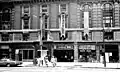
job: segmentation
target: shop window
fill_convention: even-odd
[[[113,40],[113,32],[105,32],[104,35],[104,39],[107,40]]]
[[[23,50],[23,59],[33,59],[33,50]]]

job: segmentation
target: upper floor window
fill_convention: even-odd
[[[30,6],[28,5],[24,5],[22,8],[22,29],[29,29],[30,27]]]
[[[40,10],[42,22],[43,23],[42,26],[43,29],[47,29],[48,28],[49,16],[48,17],[49,10],[49,6],[46,4],[44,4],[40,6]]]
[[[45,4],[41,6],[41,12],[44,13],[48,13],[48,5]]]
[[[60,7],[60,11],[62,12],[66,12],[66,4],[61,4]]]
[[[113,40],[114,39],[114,35],[112,30],[111,32],[105,32],[104,35],[104,39],[107,40]]]
[[[11,9],[9,8],[4,8],[3,10],[2,8],[1,17],[1,22],[0,29],[4,30],[8,30],[11,29]]]
[[[113,8],[111,4],[109,3],[107,3],[103,5],[103,23],[104,25],[102,26],[107,27],[113,27]]]

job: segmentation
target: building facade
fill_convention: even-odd
[[[1,58],[6,57],[22,61],[33,61],[34,58],[48,55],[53,56],[53,55],[57,57],[58,62],[102,62],[103,60],[102,58],[104,54],[103,54],[105,51],[106,61],[107,62],[119,62],[120,60],[120,1],[118,0],[16,0],[7,0],[9,1],[0,0],[0,56]]]

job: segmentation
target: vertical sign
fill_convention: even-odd
[[[65,14],[61,14],[61,35],[65,36]]]
[[[84,35],[87,34],[89,34],[89,29],[88,31],[89,25],[89,12],[84,12],[84,26],[85,30],[84,31]]]

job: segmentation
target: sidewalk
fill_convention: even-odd
[[[91,63],[77,62],[57,62],[57,67],[61,67],[74,66],[79,66],[80,68],[109,68],[120,69],[120,63],[106,63],[106,67],[104,67],[104,64],[102,63]],[[22,62],[24,63],[20,66],[27,67],[35,67],[35,65],[33,65],[33,62]],[[50,63],[49,66],[52,66]]]

